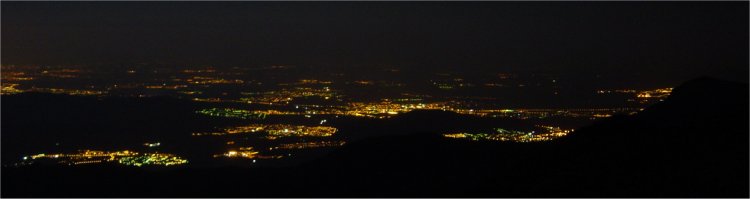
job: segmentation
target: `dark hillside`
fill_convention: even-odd
[[[481,143],[442,139],[432,131],[407,136],[373,139],[352,144],[311,166],[336,172],[352,181],[346,184],[360,194],[369,193],[375,196],[396,196],[408,193],[414,196],[444,196],[441,194],[457,194],[452,196],[488,196],[495,197],[518,196],[583,196],[606,197],[747,197],[748,187],[748,85],[706,78],[702,78],[687,82],[674,90],[673,95],[663,102],[655,105],[634,116],[618,116],[601,121],[594,125],[580,129],[569,136],[552,142],[523,144],[505,143]]]

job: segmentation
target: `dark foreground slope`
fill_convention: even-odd
[[[67,168],[2,168],[2,197],[44,196],[155,197],[167,196],[176,197],[363,197],[367,196],[438,197],[748,197],[748,133],[748,85],[709,79],[697,79],[676,88],[670,98],[634,116],[613,117],[577,131],[568,137],[551,142],[539,143],[511,143],[477,142],[446,139],[430,129],[356,141],[325,157],[305,165],[289,168],[227,169],[156,169],[87,167]],[[411,122],[397,122],[408,127]]]
[[[690,81],[677,88],[669,99],[633,116],[621,116],[607,119],[577,131],[568,137],[547,143],[471,143],[443,139],[428,132],[411,136],[386,138],[353,144],[315,165],[319,169],[327,169],[346,180],[345,186],[354,193],[375,196],[411,196],[564,197],[570,196],[581,197],[748,197],[748,144],[750,131],[748,124],[748,85],[703,78]]]

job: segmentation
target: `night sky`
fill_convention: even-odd
[[[436,69],[534,71],[585,73],[635,73],[682,81],[695,76],[708,75],[747,82],[748,68],[748,2],[214,2],[8,2],[2,1],[2,64],[119,64],[154,62],[179,65],[250,66],[275,64],[304,65],[319,67],[379,67],[392,66],[422,69]]]

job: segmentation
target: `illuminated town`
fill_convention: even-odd
[[[172,154],[162,153],[141,153],[127,150],[121,151],[108,151],[82,150],[77,153],[35,154],[37,155],[23,156],[21,164],[25,165],[29,165],[36,162],[51,161],[56,164],[69,165],[94,164],[109,163],[118,163],[124,165],[141,167],[150,165],[157,166],[172,166],[176,165],[187,164],[188,161]]]
[[[249,133],[264,132],[273,137],[284,137],[297,136],[326,137],[334,135],[336,133],[337,129],[333,127],[325,126],[308,126],[300,125],[278,124],[249,124],[251,125],[241,126],[224,129],[224,132],[197,133],[193,133],[192,136],[217,135],[235,134],[244,133]]]
[[[205,109],[197,111],[195,112],[197,113],[211,116],[220,117],[234,118],[249,119],[264,119],[267,115],[268,114],[260,113],[255,113],[251,111],[245,110],[241,110],[228,108],[222,109],[214,108],[210,108],[212,109]]]
[[[500,128],[495,128],[494,131],[484,132],[470,132],[472,133],[465,132],[449,133],[442,135],[447,138],[466,139],[474,141],[488,140],[495,141],[529,142],[533,142],[548,141],[565,136],[575,130],[564,130],[557,127],[538,125],[536,126],[541,131],[532,131],[528,132],[508,130]]]
[[[256,151],[251,147],[241,147],[237,149],[232,149],[228,151],[225,153],[218,155],[214,155],[214,157],[238,158],[249,159],[254,160],[255,163],[255,159],[280,159],[286,157],[283,155],[263,155],[260,151]]]
[[[188,163],[188,161],[175,156],[170,154],[154,153],[147,153],[140,156],[132,156],[124,157],[120,158],[118,162],[121,164],[132,166],[136,166],[138,167],[148,165],[159,165],[168,166],[184,164]]]
[[[296,143],[282,144],[277,147],[271,148],[274,149],[305,149],[310,148],[331,147],[338,147],[342,146],[347,143],[344,141],[322,141],[318,142],[306,142]]]

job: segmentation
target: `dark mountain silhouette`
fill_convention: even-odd
[[[442,139],[431,131],[408,136],[373,139],[351,144],[310,166],[319,169],[328,169],[350,178],[346,184],[355,193],[370,196],[480,196],[496,197],[515,196],[642,197],[747,197],[748,191],[748,89],[748,85],[700,77],[675,89],[672,96],[634,116],[620,116],[607,119],[577,131],[562,139],[546,143],[477,143]]]
[[[748,123],[748,85],[701,77],[677,87],[668,99],[632,116],[617,116],[601,120],[592,125],[577,130],[567,137],[552,141],[535,143],[479,142],[443,138],[440,134],[447,129],[463,125],[491,126],[491,122],[449,113],[429,111],[416,112],[384,121],[371,121],[360,127],[366,132],[391,131],[380,135],[361,137],[326,156],[299,166],[284,168],[200,168],[148,169],[117,167],[47,167],[3,168],[2,197],[45,196],[70,197],[143,197],[397,197],[748,197],[748,141],[750,130]]]

